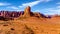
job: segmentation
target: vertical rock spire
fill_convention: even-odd
[[[31,13],[31,9],[30,6],[27,6],[24,11],[24,15],[23,16],[27,17],[31,16],[30,13]]]

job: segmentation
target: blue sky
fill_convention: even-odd
[[[60,0],[0,0],[0,10],[5,10],[12,11],[16,10],[14,11],[23,11],[26,6],[30,6],[31,7],[31,11],[34,12],[39,12],[45,14],[53,15],[54,14],[59,14],[60,16]]]

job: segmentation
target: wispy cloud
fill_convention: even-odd
[[[31,7],[36,5],[42,2],[48,2],[52,0],[38,0],[36,1],[25,3],[18,7],[20,7],[31,6]]]
[[[31,6],[31,7],[39,3],[41,1],[35,1],[33,2],[25,3],[18,7],[20,7]]]
[[[0,2],[0,6],[4,6],[11,5],[10,3],[4,3]]]
[[[10,6],[6,8],[16,9],[20,9],[19,8],[14,6]]]
[[[60,6],[57,6],[57,8],[60,8]]]
[[[40,10],[36,10],[33,12],[40,12]]]
[[[56,14],[60,15],[60,8],[48,8],[46,9],[45,9],[47,13],[45,13],[45,14],[49,13],[47,14],[52,15]]]
[[[60,4],[60,2],[55,3],[58,4]]]

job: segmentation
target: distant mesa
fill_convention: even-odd
[[[31,16],[36,17],[41,18],[39,17],[47,18],[51,18],[51,16],[47,16],[43,14],[36,12],[31,12],[31,7],[29,6],[27,6],[24,11],[23,17],[33,17]]]
[[[20,12],[16,11],[0,11],[0,17],[7,18],[7,19],[10,18],[14,18],[12,19],[16,18],[20,17],[18,18],[23,17],[36,17],[41,18],[39,17],[46,18],[50,18],[52,17],[48,15],[48,16],[45,15],[37,12],[33,12],[32,13],[31,8],[32,7],[28,6],[23,10],[25,11],[18,11]]]

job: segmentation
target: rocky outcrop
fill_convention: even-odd
[[[45,16],[45,15],[38,12],[31,12],[31,7],[29,6],[27,6],[24,11],[18,11],[20,12],[14,11],[0,11],[0,16],[6,18],[14,18],[12,19],[17,18],[22,18],[25,17],[23,18],[32,17],[36,17],[41,18],[39,17],[46,18],[52,18],[49,16]]]
[[[31,10],[30,6],[27,6],[24,11],[24,13],[23,17],[30,17],[31,15]]]
[[[33,13],[35,17],[39,17],[38,18],[41,16],[40,13],[36,12],[34,13]]]

